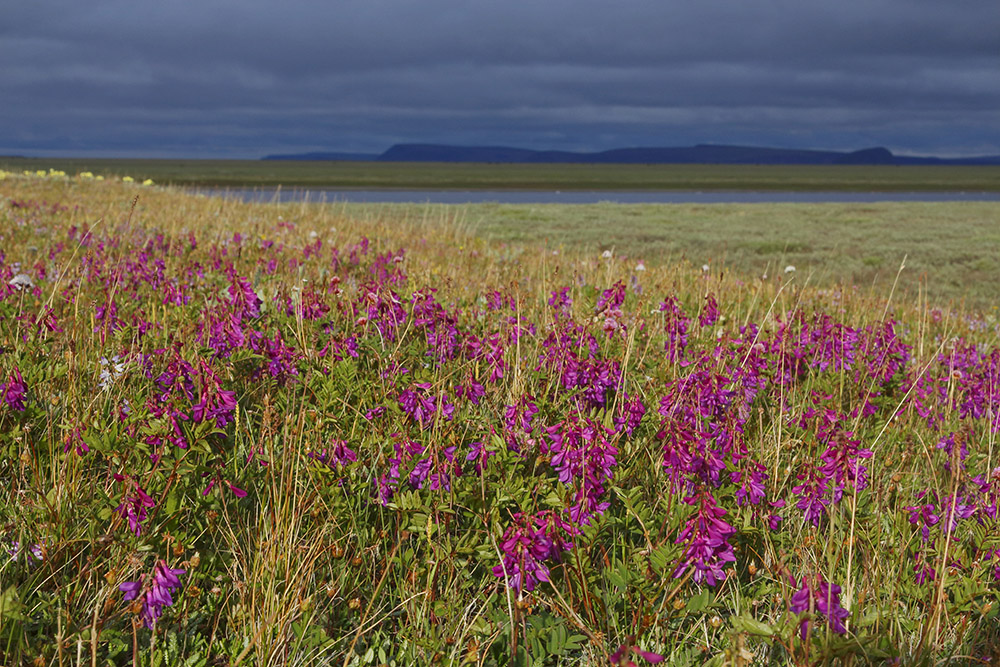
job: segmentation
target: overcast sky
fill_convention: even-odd
[[[379,152],[400,141],[578,150],[715,143],[852,150],[881,144],[900,154],[1000,155],[1000,0],[490,0],[126,0],[29,0],[5,2],[0,20],[0,153],[46,156],[259,157],[267,153],[323,150]]]

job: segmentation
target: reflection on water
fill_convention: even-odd
[[[605,202],[631,204],[666,203],[840,203],[983,201],[1000,201],[1000,192],[812,192],[728,191],[645,191],[641,192],[613,191],[526,191],[504,190],[491,191],[473,190],[315,190],[272,188],[231,188],[225,189],[197,188],[194,192],[211,196],[231,197],[250,202],[304,202],[402,203],[470,204],[475,203],[530,204],[591,204]]]

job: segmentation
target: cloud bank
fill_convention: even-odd
[[[682,145],[703,142],[842,149],[885,144],[895,152],[945,155],[1000,154],[1000,3],[987,1],[849,0],[833,3],[721,0],[686,3],[643,0],[610,4],[593,0],[491,3],[475,1],[348,0],[334,3],[213,0],[153,4],[106,0],[84,3],[41,0],[7,8],[0,34],[0,91],[0,153],[254,157],[268,153],[322,150],[380,152],[397,141],[511,145],[540,149],[599,150],[622,146]]]

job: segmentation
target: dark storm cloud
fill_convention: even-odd
[[[255,156],[268,152],[323,149],[378,151],[397,141],[512,144],[541,148],[599,149],[623,145],[675,145],[702,141],[841,148],[883,144],[903,153],[1000,153],[1000,4],[990,0],[943,3],[920,0],[847,0],[836,3],[723,0],[700,2],[509,1],[505,3],[383,0],[312,2],[182,0],[154,5],[134,1],[42,2],[6,8],[0,32],[0,91],[0,152],[54,151]]]

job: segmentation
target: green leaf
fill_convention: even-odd
[[[730,621],[734,629],[740,632],[761,636],[772,636],[776,633],[771,626],[746,615],[732,617]]]
[[[178,509],[180,505],[180,498],[181,492],[175,488],[168,495],[164,509],[168,515],[174,514]]]
[[[707,607],[708,607],[711,600],[711,594],[708,588],[704,588],[699,593],[688,600],[687,607],[688,612],[693,613],[701,611]]]
[[[18,621],[24,621],[28,619],[20,612],[23,606],[18,597],[17,589],[11,584],[0,596],[0,620],[8,619]]]

